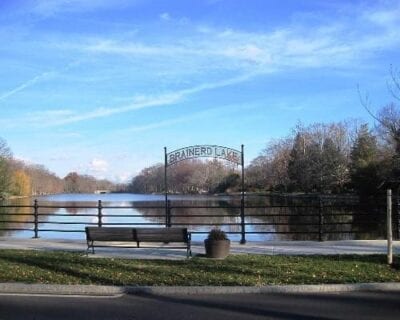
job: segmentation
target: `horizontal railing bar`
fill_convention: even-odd
[[[355,226],[364,225],[375,225],[375,223],[371,222],[357,222],[357,224],[356,224],[353,222],[339,222],[337,223],[326,223],[322,224],[325,226],[334,225],[357,225]]]
[[[65,222],[47,221],[39,221],[38,224],[41,225],[48,224],[65,225],[98,225],[98,223],[96,222]]]
[[[45,205],[38,205],[37,209],[38,208],[59,209],[64,209],[62,208],[69,209],[97,209],[100,207],[98,206],[65,206]],[[106,206],[102,205],[101,208],[106,209],[135,209],[137,208],[142,209],[165,209],[165,206]],[[35,207],[30,207],[33,208]]]
[[[114,222],[116,223],[110,222],[104,222],[102,223],[103,227],[105,225],[164,225],[165,227],[165,222],[163,221],[161,222],[130,222],[132,223],[126,222]],[[97,224],[96,222],[95,224]]]
[[[69,230],[53,229],[38,229],[39,234],[41,232],[61,232],[66,233],[68,232],[85,233],[85,230]],[[32,229],[31,231],[33,231]]]
[[[14,215],[12,214],[8,215],[4,215],[4,217],[1,213],[0,216],[1,217],[3,218],[7,216],[12,217],[20,216],[25,217],[23,216],[27,217],[31,217],[35,216],[33,214],[29,214],[28,216],[28,214]]]
[[[63,206],[49,205],[38,205],[37,208],[41,208],[56,209],[96,209],[99,207],[97,206],[67,206],[61,205]]]
[[[295,223],[297,224],[291,223],[266,223],[258,222],[260,223],[254,222],[246,222],[245,225],[262,225],[271,226],[275,225],[280,226],[315,226],[319,226],[319,224],[317,223]],[[240,224],[239,222],[238,224]]]
[[[98,213],[92,214],[59,214],[53,213],[55,214],[49,213],[39,213],[38,216],[59,216],[78,217],[98,217]],[[164,217],[165,219],[165,214],[161,215],[139,215],[141,214],[133,215],[122,215],[104,214],[103,212],[102,217]],[[31,216],[33,215],[32,213]]]
[[[103,206],[102,204],[102,208],[105,209],[161,209],[159,210],[165,209],[165,205],[161,206]]]
[[[312,214],[247,214],[246,212],[245,216],[248,217],[319,217],[319,215],[318,213]],[[174,214],[173,216],[175,216]]]
[[[0,215],[5,216],[31,216],[35,213],[33,212],[1,212]]]
[[[33,229],[21,228],[0,228],[0,231],[33,231]]]
[[[193,223],[187,222],[189,223],[172,223],[173,226],[189,226],[187,225],[194,226],[239,226],[241,225],[240,221],[239,223]]]
[[[209,214],[201,215],[202,214],[196,215],[190,215],[192,214],[186,215],[179,215],[171,214],[171,217],[176,218],[198,218],[205,217],[203,218],[212,217],[220,218],[218,217],[235,218],[240,218],[240,215],[234,215],[236,216],[228,215],[207,215]],[[146,217],[148,216],[143,216]],[[165,218],[165,215],[164,216]]]
[[[245,216],[248,217],[319,217],[319,213],[311,214],[247,214],[246,212]],[[359,214],[355,213],[339,214],[332,214],[324,213],[323,215],[324,217],[345,216],[358,216],[360,217],[364,216],[370,219],[378,219],[384,217],[384,215],[377,216],[372,214],[367,214],[363,213]],[[68,213],[64,214],[56,213],[38,213],[38,216],[57,216],[80,217],[96,217],[99,215],[97,213],[91,214],[78,214]],[[214,215],[206,214],[199,214],[195,215],[189,214],[173,214],[172,212],[171,216],[174,217],[235,217],[235,216],[223,214],[212,214]],[[101,215],[104,217],[165,217],[165,214],[155,215],[149,215],[137,214],[133,215],[113,214],[107,214],[105,213]],[[15,216],[34,216],[34,213],[1,213],[0,215]],[[239,215],[236,217],[240,217]]]
[[[102,214],[102,217],[110,218],[114,217],[123,218],[137,218],[156,217],[165,218],[165,214],[161,215],[118,215]]]
[[[0,208],[32,208],[33,210],[34,206],[32,205],[0,205]]]
[[[34,221],[26,221],[10,220],[0,220],[0,223],[19,223],[23,224],[34,223]]]

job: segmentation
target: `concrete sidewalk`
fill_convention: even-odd
[[[244,245],[234,242],[231,243],[231,254],[243,254],[250,253],[255,254],[278,255],[312,255],[316,254],[321,255],[348,254],[386,254],[387,250],[387,242],[384,240],[348,240],[344,241],[327,241],[323,242],[309,241],[279,241],[257,242],[249,242]],[[186,258],[186,249],[168,249],[168,245],[162,244],[154,248],[97,248],[95,255],[90,254],[89,257],[94,258],[106,257],[140,259],[168,259],[177,260]],[[48,239],[15,239],[2,237],[0,240],[0,249],[23,249],[46,250],[57,250],[80,251],[85,252],[87,247],[86,241],[82,240]],[[193,255],[200,254],[204,254],[204,246],[202,242],[193,242],[192,247]],[[394,254],[400,254],[400,241],[394,241],[393,250]],[[120,243],[121,247],[127,243]]]

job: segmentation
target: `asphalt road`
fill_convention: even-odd
[[[115,298],[32,296],[18,296],[0,295],[0,320],[6,320],[21,319],[25,320],[86,319],[127,319],[131,320],[136,319],[216,319],[220,320],[249,319],[332,319],[400,319],[400,292],[363,292],[320,294],[246,294],[224,295],[163,296],[149,295],[127,295]]]

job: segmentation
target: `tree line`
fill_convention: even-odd
[[[204,161],[193,159],[179,162],[169,167],[167,171],[168,191],[171,193],[194,194],[203,193],[220,193],[228,191],[234,191],[238,188],[240,177],[237,171],[237,166],[232,164],[227,164],[215,159],[211,161]],[[158,164],[145,168],[136,176],[132,180],[128,187],[128,191],[135,193],[162,193],[165,191],[164,164]]]
[[[321,193],[357,193],[362,196],[371,196],[379,194],[389,187],[398,188],[400,184],[400,109],[397,103],[400,101],[400,73],[391,68],[391,81],[387,84],[395,102],[381,107],[376,114],[371,111],[368,99],[361,98],[361,103],[377,123],[371,129],[367,123],[359,123],[355,120],[329,123],[315,123],[308,125],[298,124],[287,137],[274,140],[255,158],[245,170],[246,191],[263,191]],[[214,193],[240,190],[240,172],[237,167],[216,160],[210,161],[191,160],[182,162],[168,168],[168,191],[174,193]],[[128,187],[130,191],[144,193],[159,193],[164,191],[164,164],[157,164],[142,170],[131,182]]]
[[[3,199],[14,196],[31,196],[62,193],[92,193],[96,190],[107,190],[116,191],[118,186],[107,180],[100,180],[88,175],[82,175],[75,172],[69,173],[66,177],[62,178],[51,172],[47,168],[42,165],[28,164],[20,160],[15,159],[12,154],[11,150],[4,139],[0,138],[0,199]]]

